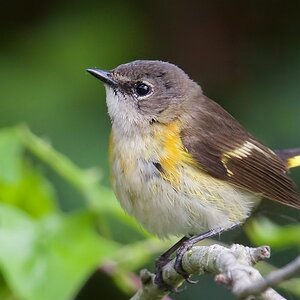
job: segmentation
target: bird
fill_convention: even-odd
[[[161,238],[172,236],[182,236],[181,240],[160,256],[156,263],[156,283],[163,288],[170,289],[162,280],[162,268],[169,261],[172,254],[177,251],[175,269],[189,282],[189,276],[182,267],[181,261],[183,254],[197,242],[240,225],[246,220],[263,197],[300,210],[300,198],[295,184],[289,175],[289,169],[300,166],[300,148],[288,149],[273,151],[259,141],[250,133],[229,113],[216,102],[205,96],[200,85],[193,80],[180,68],[174,64],[157,60],[137,60],[129,63],[122,64],[109,71],[94,68],[86,69],[89,73],[104,83],[106,94],[106,102],[112,126],[109,145],[109,153],[112,188],[123,209],[129,214],[135,217],[145,229]]]

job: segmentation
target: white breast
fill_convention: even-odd
[[[149,231],[161,237],[165,237],[169,235],[181,235],[198,234],[214,228],[223,227],[229,227],[233,224],[246,218],[259,197],[222,181],[211,177],[205,173],[186,165],[180,168],[181,178],[180,184],[175,187],[161,177],[153,162],[159,161],[160,153],[159,145],[154,145],[152,139],[141,138],[138,134],[129,140],[125,135],[115,137],[112,158],[112,166],[113,188],[123,208],[130,214],[136,217],[139,222]]]

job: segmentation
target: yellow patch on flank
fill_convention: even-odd
[[[182,166],[186,163],[192,164],[196,164],[196,161],[192,157],[186,150],[182,142],[180,134],[181,129],[180,127],[181,123],[178,119],[168,124],[160,126],[156,133],[155,138],[162,140],[162,155],[160,161],[160,163],[164,171],[164,174],[162,174],[165,178],[175,185],[175,186],[180,183],[180,179],[181,173],[179,169]]]
[[[288,169],[289,168],[299,167],[300,165],[300,155],[293,157],[288,159],[287,161],[288,165]]]

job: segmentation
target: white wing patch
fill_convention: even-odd
[[[268,156],[274,152],[268,149],[270,153],[265,152],[265,151],[250,141],[246,141],[242,146],[230,151],[223,153],[221,159],[222,162],[227,171],[227,175],[229,176],[233,176],[234,175],[232,171],[228,168],[227,163],[229,159],[236,158],[243,160],[242,159],[247,157],[251,155],[251,153],[255,150],[262,153],[266,156]]]

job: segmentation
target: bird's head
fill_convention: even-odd
[[[121,65],[110,71],[105,71],[98,69],[87,69],[88,72],[103,82],[106,88],[108,112],[113,123],[124,128],[129,130],[133,126],[137,128],[158,122],[161,123],[167,123],[180,116],[184,111],[190,99],[193,99],[202,93],[200,86],[190,79],[187,74],[178,67],[170,63],[159,61],[138,60],[133,62]]]

